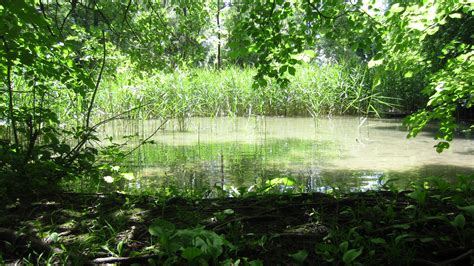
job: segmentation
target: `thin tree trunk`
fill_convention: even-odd
[[[217,0],[217,12],[216,16],[217,28],[217,35],[218,39],[217,50],[217,68],[220,69],[221,67],[221,36],[220,17],[220,10],[221,12],[220,5],[220,0]]]
[[[8,89],[9,105],[9,111],[12,128],[13,135],[14,135],[15,144],[19,149],[19,142],[18,133],[16,125],[17,122],[14,114],[13,91],[13,83],[11,78],[12,76],[12,63],[10,58],[9,57],[9,48],[7,44],[6,40],[2,35],[3,45],[4,43],[4,48],[7,60],[7,85]]]

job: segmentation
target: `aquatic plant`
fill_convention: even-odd
[[[270,82],[265,87],[253,88],[253,77],[256,73],[254,68],[227,67],[220,70],[208,68],[196,68],[176,71],[171,73],[160,72],[144,75],[142,79],[137,79],[133,74],[126,71],[118,73],[114,78],[109,78],[105,83],[105,89],[99,93],[97,101],[98,108],[104,113],[110,114],[125,111],[135,106],[146,105],[138,111],[140,115],[130,113],[130,117],[154,118],[165,117],[179,119],[179,129],[185,130],[185,122],[188,117],[203,116],[213,117],[222,116],[248,116],[255,115],[278,116],[312,116],[346,114],[379,115],[381,110],[387,110],[395,106],[395,99],[381,94],[372,88],[367,81],[368,75],[363,66],[353,69],[343,64],[304,64],[296,68],[296,73],[288,87],[282,88],[278,83]]]

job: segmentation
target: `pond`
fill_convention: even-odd
[[[472,174],[474,170],[474,139],[461,136],[451,143],[451,148],[438,155],[433,147],[437,142],[433,139],[434,133],[427,131],[414,138],[406,139],[407,133],[400,120],[388,119],[369,119],[357,117],[305,118],[257,117],[223,117],[219,118],[191,118],[186,120],[184,124],[171,119],[151,138],[155,143],[141,146],[129,157],[128,170],[133,173],[134,180],[122,182],[123,189],[153,190],[167,186],[187,190],[204,190],[214,188],[220,188],[231,194],[239,195],[239,188],[251,189],[266,187],[271,179],[283,182],[285,187],[280,185],[278,189],[295,189],[300,192],[331,190],[335,187],[356,190],[376,189],[389,179],[397,179],[399,183],[404,184],[429,176],[436,176],[452,178],[459,174]],[[142,140],[149,136],[163,123],[159,120],[138,121],[120,120],[108,124],[101,133],[118,141],[129,135],[138,134]]]

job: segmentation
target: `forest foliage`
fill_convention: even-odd
[[[473,113],[474,89],[473,41],[474,27],[474,2],[466,0],[152,0],[1,0],[0,8],[0,199],[5,203],[0,212],[0,263],[51,264],[90,264],[113,263],[186,264],[262,265],[262,259],[271,264],[303,264],[307,262],[348,265],[418,263],[431,265],[472,264],[474,207],[472,196],[473,176],[460,175],[449,182],[441,178],[430,177],[410,184],[407,191],[399,191],[392,180],[386,180],[379,191],[343,194],[335,187],[330,193],[280,194],[295,180],[282,176],[227,194],[222,180],[222,194],[241,198],[204,199],[208,193],[200,191],[184,192],[173,186],[154,188],[154,198],[138,185],[141,194],[108,193],[72,193],[85,187],[100,186],[90,180],[109,183],[134,179],[133,173],[121,172],[120,164],[130,152],[117,142],[100,149],[99,128],[111,120],[125,118],[138,119],[159,118],[162,126],[170,118],[176,118],[182,130],[191,116],[311,116],[353,114],[362,116],[407,115],[408,136],[414,137],[429,125],[436,127],[436,151],[442,152],[460,131],[473,132],[474,124],[458,120],[459,113]],[[224,157],[220,146],[222,171]]]
[[[195,115],[291,114],[291,110],[302,106],[306,115],[353,112],[365,115],[377,115],[381,112],[413,113],[406,120],[411,136],[415,136],[431,121],[439,122],[437,151],[447,148],[459,126],[455,116],[459,110],[472,109],[473,93],[473,4],[466,0],[386,1],[285,1],[281,0],[265,1],[191,1],[187,0],[165,1],[81,1],[5,0],[0,5],[1,26],[0,70],[2,74],[0,97],[0,114],[2,135],[0,168],[15,181],[19,178],[28,182],[53,183],[66,175],[78,176],[90,172],[99,152],[91,143],[98,140],[95,134],[98,127],[111,119],[119,118],[149,104],[162,117],[187,117]],[[147,82],[145,95],[123,109],[105,111],[109,100],[121,99],[108,89],[115,87],[125,88],[142,80]],[[227,85],[205,86],[206,81],[196,81],[202,73],[213,73],[215,80],[232,72],[234,67],[239,75],[253,76],[253,80],[235,86],[233,78],[227,77]],[[225,106],[213,106],[212,102],[198,104],[205,111],[192,113],[189,108],[197,91],[203,94],[196,98],[212,99],[213,87],[223,87]],[[178,86],[173,78],[168,89],[164,86],[167,75],[183,75],[175,73],[184,73]],[[347,103],[342,109],[335,104],[342,97]],[[326,75],[338,67],[334,77],[312,78]],[[162,105],[161,99],[179,104]],[[304,71],[303,78],[298,78],[297,71]],[[228,95],[243,96],[239,99],[231,99]],[[301,85],[305,77],[311,82]],[[309,67],[314,72],[304,72]],[[321,99],[328,99],[324,106]],[[249,112],[252,108],[261,112]]]

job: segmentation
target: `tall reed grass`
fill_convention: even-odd
[[[340,64],[333,64],[321,66],[313,64],[299,65],[295,76],[291,78],[291,84],[285,89],[270,81],[267,87],[252,89],[252,78],[256,72],[253,68],[228,67],[220,70],[205,68],[185,70],[178,70],[172,73],[157,72],[146,76],[137,76],[131,72],[124,71],[116,73],[113,77],[106,79],[97,99],[97,106],[103,114],[116,114],[141,105],[145,106],[129,114],[129,118],[157,118],[161,117],[176,118],[183,123],[188,117],[199,116],[215,117],[220,116],[243,116],[260,115],[283,116],[309,116],[351,114],[377,115],[381,110],[391,108],[392,98],[385,97],[373,89],[364,66],[350,68]]]

